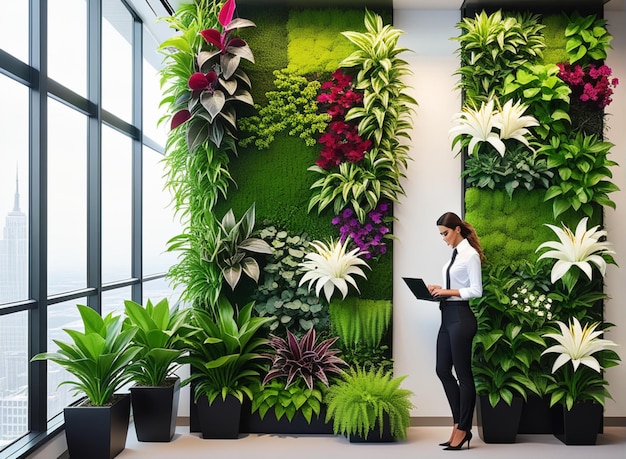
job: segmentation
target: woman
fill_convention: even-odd
[[[440,444],[446,450],[460,450],[466,441],[468,449],[472,436],[471,429],[476,393],[471,365],[472,349],[472,342],[477,330],[477,321],[470,308],[468,299],[482,296],[482,285],[481,266],[483,255],[478,237],[472,226],[450,211],[440,217],[436,223],[443,239],[453,250],[451,260],[445,264],[442,271],[445,286],[429,285],[429,290],[434,296],[441,297],[440,306],[442,319],[437,339],[436,372],[442,384],[452,412],[454,426],[449,441]],[[452,372],[453,367],[456,377]]]

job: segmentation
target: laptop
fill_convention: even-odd
[[[416,298],[419,299],[429,301],[434,301],[438,302],[443,300],[446,297],[438,296],[436,297],[431,294],[426,285],[424,281],[420,278],[411,278],[403,277],[403,279]]]

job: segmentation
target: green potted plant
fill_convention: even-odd
[[[249,303],[239,310],[228,301],[225,297],[221,296],[213,312],[194,307],[191,312],[193,331],[183,338],[189,353],[180,358],[180,362],[190,364],[192,368],[191,376],[183,381],[183,385],[192,383],[193,396],[198,412],[199,423],[203,438],[237,438],[239,434],[240,413],[244,397],[252,398],[251,385],[258,381],[263,367],[261,350],[269,341],[259,335],[258,330],[272,319],[252,316],[253,303]]]
[[[596,330],[600,323],[586,323],[583,327],[577,318],[572,318],[568,324],[556,320],[559,330],[543,335],[559,343],[546,349],[543,354],[557,353],[558,357],[554,361],[552,369],[555,381],[546,388],[551,395],[551,406],[559,405],[560,409],[556,412],[554,430],[554,435],[566,444],[595,444],[597,435],[600,430],[602,414],[606,398],[612,398],[606,387],[608,383],[603,377],[602,370],[617,365],[620,360],[619,356],[609,347],[617,346],[613,341],[599,338],[606,330]]]
[[[64,409],[65,429],[69,453],[71,457],[87,457],[97,459],[111,459],[120,453],[125,447],[130,415],[130,393],[121,394],[117,393],[132,377],[128,367],[141,350],[132,342],[136,329],[123,327],[124,317],[110,313],[104,317],[86,305],[77,305],[83,323],[84,331],[64,329],[72,340],[68,341],[54,340],[59,349],[55,352],[40,353],[33,357],[33,361],[49,360],[61,366],[76,378],[61,382],[61,385],[72,386],[76,393],[84,396],[78,402]]]
[[[180,378],[173,373],[177,361],[185,351],[183,336],[190,330],[186,323],[188,313],[188,309],[180,309],[176,306],[170,309],[167,297],[155,304],[148,300],[145,307],[128,299],[124,302],[127,319],[126,327],[137,329],[132,342],[141,350],[128,368],[135,385],[130,388],[135,429],[138,441],[171,441],[175,432],[180,392]]]
[[[327,421],[332,420],[334,433],[347,436],[351,442],[368,441],[367,442],[405,440],[410,423],[410,410],[414,407],[410,399],[413,394],[410,390],[401,388],[400,385],[407,376],[393,377],[392,371],[386,371],[382,369],[353,367],[342,375],[342,379],[330,386],[326,394],[327,413],[326,417]]]
[[[263,354],[273,362],[252,400],[251,415],[258,413],[258,418],[250,416],[251,430],[263,430],[263,419],[269,411],[273,411],[273,418],[266,422],[265,430],[270,432],[293,433],[331,433],[329,426],[325,423],[322,408],[323,395],[335,376],[341,373],[341,367],[347,364],[337,355],[340,351],[332,347],[338,338],[332,338],[317,342],[315,329],[311,328],[299,339],[288,330],[286,339],[272,334],[269,343],[274,352]],[[322,421],[311,426],[313,420]],[[288,423],[279,423],[285,417]],[[272,420],[276,421],[273,426],[270,425]]]

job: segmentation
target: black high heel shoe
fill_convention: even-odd
[[[443,449],[446,450],[460,450],[467,441],[467,449],[471,448],[470,447],[470,441],[472,437],[472,435],[471,431],[467,431],[463,439],[458,445],[454,446],[449,445]]]
[[[446,447],[450,445],[450,441],[446,441],[448,442],[439,443],[439,447],[440,446]]]

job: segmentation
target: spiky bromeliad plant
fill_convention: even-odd
[[[414,407],[409,398],[414,394],[410,390],[401,388],[400,385],[407,376],[393,377],[392,371],[385,371],[381,368],[377,369],[372,368],[366,369],[356,367],[343,374],[343,379],[330,386],[326,394],[327,412],[326,421],[333,421],[334,434],[357,435],[364,438],[378,425],[381,435],[387,427],[394,439],[405,439],[410,422],[410,409]],[[385,424],[387,418],[389,425]]]
[[[325,169],[315,164],[308,169],[321,176],[310,188],[314,191],[308,207],[309,212],[316,207],[319,213],[331,205],[335,215],[348,206],[352,207],[362,224],[368,212],[372,211],[383,197],[395,203],[404,192],[400,182],[406,168],[408,157],[408,146],[399,142],[401,137],[409,138],[410,116],[417,103],[407,92],[407,85],[401,80],[409,73],[408,64],[397,56],[408,49],[397,46],[397,41],[403,32],[388,25],[384,25],[381,17],[366,10],[365,25],[367,32],[363,33],[348,31],[341,33],[359,49],[341,62],[340,67],[356,71],[356,89],[363,92],[363,103],[351,108],[345,116],[345,122],[357,121],[359,139],[371,140],[371,147],[359,163],[343,162],[337,168]]]

